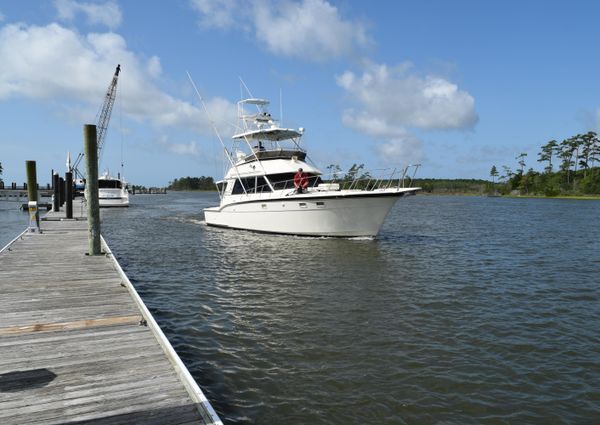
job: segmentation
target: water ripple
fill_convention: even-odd
[[[216,202],[214,194],[171,194],[153,197],[134,197],[129,211],[103,211],[103,231],[114,252],[178,352],[226,423],[270,424],[274,423],[491,424],[595,423],[600,416],[600,292],[597,275],[600,258],[600,229],[587,225],[600,215],[600,202],[416,196],[398,202],[376,240],[287,237],[205,227],[201,209]]]

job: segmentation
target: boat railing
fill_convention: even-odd
[[[358,170],[361,172],[342,174],[333,172],[328,174],[316,175],[308,175],[308,181],[307,192],[338,191],[379,191],[392,189],[411,188],[417,170],[420,164],[407,166],[403,168],[385,168],[368,171]],[[281,190],[285,190],[289,191],[288,195],[292,195],[296,193],[296,188],[293,179],[288,179],[275,182],[271,182],[276,192],[271,191],[271,187],[267,184],[260,185],[246,190],[245,196],[249,196],[261,194],[263,199],[267,199],[281,196]]]
[[[339,185],[339,190],[353,190],[374,191],[395,188],[408,188],[412,187],[414,176],[420,164],[410,165],[403,168],[383,168],[366,171],[361,170],[363,169],[352,170],[344,175],[334,172],[327,175],[321,175],[322,182],[325,184],[335,184]]]

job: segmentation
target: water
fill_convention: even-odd
[[[20,201],[12,201],[0,200],[0,249],[2,248],[12,240],[19,234],[29,226],[29,214],[20,210],[21,204],[26,201],[18,200]]]
[[[598,423],[600,415],[600,233],[600,201],[417,196],[399,200],[377,240],[326,239],[268,235],[211,228],[203,225],[201,209],[216,202],[216,194],[172,193],[168,195],[135,195],[129,210],[103,210],[103,234],[153,314],[225,423],[282,424],[338,424],[361,423],[408,424]]]

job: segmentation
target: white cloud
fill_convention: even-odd
[[[110,0],[104,3],[94,3],[80,2],[73,0],[55,0],[54,4],[57,10],[59,19],[69,21],[74,20],[77,14],[83,14],[89,23],[94,25],[99,24],[105,25],[109,28],[113,29],[118,27],[122,21],[122,14],[119,5],[114,1]]]
[[[191,141],[188,143],[170,143],[170,142],[167,136],[161,136],[158,141],[159,145],[166,149],[170,152],[180,155],[195,156],[200,156],[200,151],[196,141]]]
[[[386,122],[383,118],[371,115],[366,112],[356,112],[352,109],[348,109],[343,112],[342,121],[348,127],[353,128],[373,137],[403,137],[406,133],[405,127],[396,126]]]
[[[421,140],[407,131],[404,127],[392,125],[379,118],[370,115],[364,112],[357,113],[353,110],[345,110],[342,119],[345,126],[357,130],[372,137],[375,141],[375,151],[385,163],[397,165],[401,164],[420,163],[423,157],[422,148],[423,144]]]
[[[236,12],[240,7],[240,3],[233,0],[191,0],[190,2],[192,7],[200,13],[199,24],[202,28],[216,28],[225,29],[233,26],[236,21],[235,16]]]
[[[161,65],[160,60],[157,56],[153,56],[148,60],[147,65],[147,70],[150,76],[154,78],[156,78],[160,76],[162,72],[162,68]]]
[[[286,2],[278,3],[276,7],[268,3],[258,2],[255,7],[255,19],[256,37],[262,43],[273,53],[317,60],[321,60],[350,54],[356,46],[364,46],[367,42],[364,26],[360,23],[343,20],[340,16],[337,8],[326,1],[320,0],[304,0],[300,3]]]
[[[386,163],[395,165],[400,164],[408,165],[421,163],[423,159],[422,145],[422,141],[416,137],[408,133],[407,133],[402,137],[395,137],[382,142],[377,143],[375,147],[376,151],[379,155]]]
[[[369,63],[361,76],[348,71],[337,77],[337,84],[345,89],[354,101],[358,102],[363,109],[363,113],[367,114],[371,117],[375,117],[388,125],[417,127],[423,129],[463,129],[472,128],[478,120],[475,110],[475,103],[473,97],[468,93],[459,89],[456,85],[442,78],[431,76],[420,77],[408,73],[410,67],[405,64],[391,68],[384,64],[373,64]]]
[[[387,162],[400,161],[419,162],[423,159],[422,141],[410,133],[407,128],[430,130],[467,129],[473,127],[477,121],[473,97],[468,93],[459,89],[456,85],[442,78],[431,76],[420,77],[410,73],[411,65],[406,63],[391,68],[384,64],[367,63],[361,76],[348,70],[336,78],[337,84],[346,90],[353,107],[344,110],[342,118],[344,125],[368,135],[376,140],[376,150],[383,160]]]
[[[44,26],[12,24],[0,28],[0,100],[20,96],[36,99],[56,99],[71,100],[97,109],[103,98],[117,63],[122,64],[118,92],[123,113],[140,121],[148,121],[157,126],[169,126],[180,127],[212,135],[212,128],[203,111],[188,102],[175,98],[159,89],[154,80],[160,73],[160,60],[155,56],[146,61],[128,49],[123,38],[116,33],[94,33],[83,35],[55,23]],[[221,98],[206,99],[211,114],[218,123],[223,120],[232,121],[236,115],[235,105]]]
[[[286,0],[277,2],[268,0],[253,0],[243,5],[232,0],[191,0],[191,6],[200,13],[200,25],[205,28],[212,27],[223,29],[237,27],[254,33],[259,45],[264,47],[272,53],[309,60],[319,61],[351,54],[358,47],[364,47],[369,43],[364,24],[360,22],[346,20],[342,18],[337,8],[324,0],[304,0],[297,2]]]

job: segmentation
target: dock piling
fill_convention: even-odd
[[[60,208],[59,189],[59,177],[58,172],[54,172],[53,177],[53,211],[55,212],[59,212]]]
[[[61,177],[59,177],[59,193],[60,207],[63,207],[65,202],[65,180]]]
[[[87,204],[88,237],[89,249],[89,255],[101,255],[99,199],[98,186],[98,163],[97,138],[96,125],[86,124],[84,127],[84,152],[86,163],[86,172],[87,178],[85,188],[85,193]]]
[[[26,160],[26,166],[27,181],[28,199],[29,201],[28,206],[30,217],[30,224],[29,229],[33,232],[40,232],[38,204],[37,178],[36,167],[36,162],[32,160]]]
[[[72,219],[73,217],[73,176],[72,172],[66,172],[65,176],[66,184],[66,219]]]

